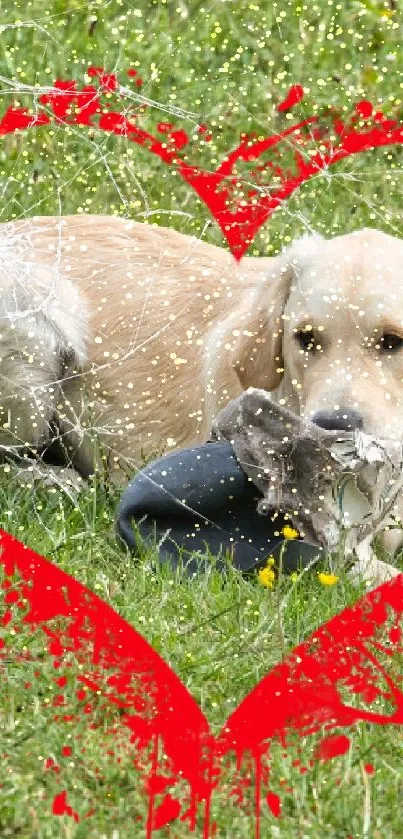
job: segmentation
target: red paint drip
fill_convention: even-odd
[[[293,732],[305,737],[327,730],[308,766],[302,766],[298,756],[292,764],[304,774],[319,761],[345,754],[351,741],[340,731],[340,727],[350,727],[362,720],[380,725],[403,723],[403,696],[399,680],[394,680],[375,655],[382,628],[389,640],[389,662],[393,653],[402,653],[400,633],[393,632],[394,641],[390,641],[390,617],[396,629],[403,616],[403,575],[385,584],[325,624],[262,679],[228,719],[217,739],[212,736],[208,722],[184,685],[147,642],[106,604],[77,581],[0,530],[1,553],[0,562],[14,589],[27,604],[25,615],[14,603],[13,630],[19,623],[43,633],[49,656],[61,667],[65,657],[87,662],[85,668],[68,670],[74,694],[86,699],[80,713],[92,713],[92,696],[124,711],[120,718],[138,770],[148,772],[144,788],[150,800],[147,839],[161,826],[178,819],[187,823],[190,832],[196,831],[201,806],[204,820],[203,839],[211,839],[210,801],[230,754],[235,756],[237,768],[229,794],[237,807],[247,807],[248,792],[255,790],[256,839],[260,839],[260,801],[265,799],[274,816],[280,815],[280,801],[269,787],[270,742],[277,739],[286,747],[289,734]],[[65,790],[55,797],[51,811],[56,815],[69,815],[77,821],[79,816],[68,804]],[[172,789],[178,779],[186,783],[189,793],[186,803]],[[54,717],[60,724],[77,723],[78,715],[69,713]],[[385,684],[391,709],[387,714],[379,711],[378,699],[385,696]],[[340,687],[351,690],[353,705],[341,699]],[[57,637],[51,622],[62,619],[65,628]],[[359,699],[367,702],[369,686],[374,708],[360,707]],[[45,769],[62,772],[50,757],[45,763]],[[151,774],[144,756],[154,750]],[[68,757],[74,752],[70,746],[62,746],[62,757]],[[166,754],[169,765],[159,766],[160,753]],[[90,720],[89,726],[95,731],[99,726]],[[373,769],[372,764],[365,764],[368,775]],[[13,651],[4,645],[8,658]],[[87,803],[83,810],[89,818]],[[58,703],[63,695],[55,694]]]
[[[266,800],[269,807],[273,815],[277,818],[279,818],[281,811],[281,801],[278,795],[274,793],[269,791],[266,796]]]
[[[181,810],[181,804],[178,800],[173,798],[170,794],[167,794],[154,812],[153,827],[154,830],[158,830],[179,817]]]

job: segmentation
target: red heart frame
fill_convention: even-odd
[[[125,708],[122,719],[139,751],[162,742],[170,761],[171,777],[159,775],[157,758],[147,784],[149,811],[146,827],[147,836],[177,817],[188,819],[190,830],[195,830],[198,806],[205,804],[204,837],[208,839],[214,827],[210,822],[210,799],[220,774],[220,762],[231,750],[239,758],[250,752],[255,762],[256,804],[256,838],[260,835],[261,792],[266,785],[266,802],[274,817],[280,814],[280,799],[270,788],[262,760],[274,738],[292,730],[312,733],[369,720],[377,724],[401,724],[403,720],[403,694],[371,650],[382,649],[375,636],[393,613],[395,622],[389,630],[387,654],[402,652],[399,622],[403,609],[403,575],[384,585],[324,625],[270,673],[247,696],[226,723],[218,738],[212,737],[207,720],[182,683],[142,637],[101,600],[68,575],[6,534],[1,532],[3,551],[0,559],[9,578],[16,574],[21,578],[15,586],[7,578],[3,584],[6,609],[0,625],[18,627],[18,620],[44,632],[57,669],[67,648],[77,654],[93,646],[91,677],[75,676],[91,691],[100,691],[107,701]],[[403,129],[364,99],[355,106],[356,113],[347,124],[336,115],[332,126],[338,141],[334,147],[325,137],[329,132],[318,125],[319,116],[307,118],[279,134],[263,139],[242,135],[240,143],[211,174],[191,165],[178,154],[190,142],[186,132],[164,122],[156,127],[167,138],[166,143],[135,125],[137,116],[127,117],[117,112],[102,113],[96,124],[91,120],[101,113],[100,98],[103,91],[125,93],[114,74],[106,74],[102,67],[88,70],[101,84],[77,90],[76,81],[59,81],[40,98],[43,105],[50,105],[55,121],[112,132],[145,147],[169,166],[174,167],[207,206],[220,227],[236,260],[243,257],[261,226],[302,183],[325,168],[355,153],[403,142]],[[233,171],[238,161],[257,161],[269,150],[275,157],[280,141],[293,135],[295,139],[294,171],[283,171],[273,160],[254,169],[255,182],[261,187],[263,173],[269,170],[280,176],[281,185],[264,198],[256,187],[248,191],[249,202],[237,203],[235,212],[229,209],[231,194],[238,179]],[[342,702],[338,688],[343,684],[370,701],[385,693],[379,685],[379,676],[385,681],[396,711],[389,716],[357,709]],[[50,123],[51,117],[44,112],[32,116],[26,109],[10,107],[0,122],[0,135]],[[181,817],[181,803],[168,792],[156,807],[156,792],[163,793],[176,775],[187,779],[191,793],[191,805]],[[327,759],[348,749],[349,739],[341,734],[324,737],[317,752],[317,759]],[[65,789],[53,800],[53,813],[80,818],[68,803]],[[290,110],[303,99],[303,88],[296,84],[278,107],[278,112]],[[63,641],[49,626],[50,622],[61,615],[71,621]],[[312,140],[321,142],[322,150],[304,159],[302,150]],[[8,653],[0,637],[0,662]],[[205,126],[198,127],[205,140],[212,139]],[[106,673],[113,670],[105,689],[101,687]],[[80,111],[71,116],[70,106],[76,105]],[[355,127],[360,119],[365,125],[365,131]],[[300,132],[309,126],[308,141]]]
[[[5,532],[0,531],[1,561],[5,574],[3,585],[5,611],[0,621],[0,626],[19,632],[22,625],[34,631],[42,630],[47,641],[47,650],[57,672],[67,654],[86,654],[86,672],[73,673],[78,688],[87,687],[85,710],[88,714],[88,696],[99,695],[123,711],[122,721],[138,754],[150,747],[161,745],[169,760],[169,773],[160,769],[157,758],[146,785],[149,802],[146,837],[177,817],[188,820],[190,831],[196,830],[198,808],[204,804],[204,839],[212,836],[209,812],[211,795],[219,780],[223,758],[234,752],[240,766],[245,755],[251,755],[255,765],[256,801],[256,839],[260,837],[261,798],[263,793],[274,817],[280,814],[281,801],[269,786],[269,774],[262,763],[275,737],[283,739],[292,731],[305,735],[352,725],[362,720],[381,725],[403,723],[403,691],[376,657],[380,651],[389,656],[403,651],[400,623],[403,611],[403,574],[381,586],[322,626],[261,680],[227,720],[217,739],[212,735],[206,718],[181,681],[150,645],[109,606],[73,578]],[[327,734],[316,749],[316,758],[326,760],[349,749],[348,736]],[[339,693],[345,688],[368,705],[385,696],[395,707],[389,715],[346,704]],[[182,802],[167,792],[157,808],[154,799],[178,778],[185,779],[190,788],[190,804],[182,816]],[[54,799],[52,812],[80,818],[67,803],[67,792],[63,790]],[[0,662],[13,653],[0,638]],[[63,632],[53,630],[51,622],[63,618],[67,623]],[[52,704],[58,708],[64,704],[59,693]],[[387,637],[380,643],[376,636],[382,628]],[[59,709],[54,718],[61,721]]]
[[[235,258],[239,261],[247,251],[258,231],[274,212],[305,182],[322,170],[352,155],[376,148],[403,143],[403,128],[365,100],[360,101],[355,107],[356,112],[349,121],[343,121],[337,113],[333,118],[332,129],[337,139],[336,144],[325,138],[330,131],[319,124],[319,116],[309,117],[270,137],[256,139],[255,135],[242,134],[240,144],[228,154],[215,171],[206,172],[179,155],[189,142],[189,137],[183,129],[175,129],[172,123],[158,123],[157,130],[167,136],[165,142],[137,126],[138,115],[134,113],[130,116],[114,111],[104,113],[105,105],[101,109],[100,100],[103,92],[120,94],[122,99],[127,98],[128,90],[119,85],[115,74],[106,72],[101,67],[89,67],[88,74],[99,79],[99,89],[90,84],[78,91],[76,81],[57,80],[53,87],[40,97],[41,104],[50,106],[55,122],[70,125],[84,126],[113,133],[146,148],[166,164],[176,170],[206,205],[218,224]],[[248,201],[235,201],[236,211],[230,209],[231,197],[239,177],[233,174],[237,163],[257,161],[268,151],[276,158],[279,154],[277,146],[285,139],[292,136],[295,142],[294,171],[282,169],[278,163],[272,160],[257,167],[248,179],[255,179],[257,186],[248,190]],[[44,112],[32,116],[26,108],[10,107],[0,122],[0,136],[32,127],[51,124],[51,117]],[[277,108],[279,112],[288,111],[303,99],[304,93],[301,85],[293,85],[283,102]],[[280,186],[273,188],[261,179],[268,170],[280,178]],[[304,157],[303,150],[313,142],[320,141],[321,150]],[[203,124],[198,130],[208,141],[212,136]],[[262,195],[260,189],[262,185],[271,190],[269,195]],[[360,121],[367,124],[359,131],[356,125]],[[307,138],[300,132],[310,126]],[[79,111],[72,115],[70,110],[74,105]],[[136,77],[136,85],[141,86],[142,80]],[[129,71],[130,76],[137,77],[136,71]],[[98,115],[98,122],[92,121]]]

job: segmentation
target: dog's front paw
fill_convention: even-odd
[[[348,573],[349,578],[356,584],[364,582],[369,590],[370,590],[400,575],[401,571],[389,564],[377,559],[374,555],[366,559],[358,559]]]
[[[399,528],[394,528],[389,530],[384,530],[379,536],[379,541],[382,546],[389,554],[393,555],[399,551],[403,544],[403,530]]]
[[[85,486],[87,484],[74,469],[62,466],[49,466],[39,461],[29,460],[23,467],[19,466],[14,467],[12,474],[23,486],[33,488],[38,485],[57,488],[64,492],[74,501]]]

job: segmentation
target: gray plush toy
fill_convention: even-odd
[[[372,549],[372,543],[376,534],[387,527],[391,520],[397,496],[403,486],[403,448],[400,442],[372,438],[360,431],[348,432],[328,431],[302,419],[281,406],[272,402],[267,391],[251,388],[226,406],[213,421],[211,440],[228,440],[241,467],[263,494],[257,510],[263,514],[275,509],[288,514],[301,536],[332,552],[338,551],[352,566],[351,575],[375,585],[399,574],[391,565],[377,559]]]

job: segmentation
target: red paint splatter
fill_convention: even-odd
[[[67,802],[67,795],[66,791],[62,791],[54,797],[52,808],[52,813],[59,816],[66,815],[71,817],[77,822],[79,822],[79,817],[78,815]]]
[[[273,815],[277,818],[281,815],[281,801],[278,795],[274,793],[269,791],[266,796],[266,800],[269,807]]]
[[[356,105],[356,110],[359,115],[363,118],[369,118],[373,114],[373,108],[372,103],[366,100],[362,100],[361,102]]]
[[[331,729],[350,727],[362,720],[382,725],[403,723],[403,692],[375,656],[378,633],[391,618],[395,627],[403,614],[403,575],[385,584],[325,624],[262,679],[228,719],[218,737],[212,737],[207,720],[180,680],[141,636],[100,599],[54,565],[25,547],[11,536],[0,531],[1,552],[0,561],[7,577],[13,578],[13,587],[26,602],[26,613],[13,615],[13,628],[19,622],[42,633],[48,646],[48,653],[61,667],[66,656],[71,663],[72,654],[81,657],[87,651],[86,668],[69,671],[75,697],[74,683],[87,687],[81,694],[88,699],[81,712],[91,712],[90,697],[121,709],[120,724],[126,730],[135,765],[148,776],[144,788],[150,802],[146,836],[150,838],[156,827],[179,818],[188,824],[190,832],[197,829],[199,808],[204,807],[204,839],[211,839],[210,800],[229,755],[234,755],[241,778],[234,775],[229,795],[240,808],[248,804],[244,793],[255,791],[256,838],[260,836],[260,802],[264,797],[274,816],[279,814],[280,801],[269,787],[270,775],[267,762],[272,740],[279,740],[285,749],[292,731],[305,737],[329,731],[316,748],[315,760],[326,760],[345,753],[349,746],[349,738],[339,732],[332,734]],[[53,813],[79,817],[67,803],[66,793],[62,792],[53,801]],[[174,786],[178,778],[187,783],[189,792],[186,808],[182,813],[182,799],[166,788]],[[360,707],[359,698],[366,695],[370,684],[374,708]],[[52,621],[61,618],[65,627],[56,642]],[[61,723],[77,723],[78,715],[66,714],[53,718]],[[341,697],[340,686],[351,691],[355,703],[350,705]],[[401,653],[401,635],[394,633],[395,642],[387,651]],[[388,695],[390,711],[382,713],[377,699]],[[316,761],[302,767],[299,757],[293,760],[293,766],[306,774]],[[159,745],[169,764],[159,767]],[[152,747],[154,755],[152,769],[144,758]],[[71,746],[63,746],[62,757],[72,755]],[[49,758],[44,768],[57,770]],[[90,729],[96,730],[99,725],[89,720]]]
[[[87,73],[98,82],[98,87],[91,85],[78,89],[75,81],[56,80],[52,90],[40,98],[41,104],[48,105],[56,122],[87,127],[113,133],[144,147],[166,164],[175,169],[206,205],[219,226],[235,258],[240,260],[253,241],[259,229],[269,218],[303,183],[347,157],[373,149],[403,143],[403,128],[380,112],[373,113],[373,105],[367,100],[361,100],[355,107],[355,115],[345,122],[333,107],[328,110],[332,113],[332,124],[329,129],[319,124],[319,115],[309,117],[278,134],[262,140],[253,135],[241,134],[241,141],[237,148],[229,152],[215,171],[204,171],[189,161],[189,154],[181,157],[180,152],[189,144],[189,138],[184,129],[171,129],[166,143],[138,126],[140,110],[144,111],[148,106],[128,113],[127,102],[124,108],[125,113],[108,110],[109,101],[100,103],[105,91],[125,99],[115,74],[105,72],[103,67],[90,67]],[[9,108],[0,122],[0,135],[50,123],[51,118],[46,112],[30,116],[25,108]],[[256,161],[269,151],[273,159],[256,167],[248,177],[248,183],[255,181],[256,185],[247,190],[247,200],[234,198],[234,190],[239,178],[236,169],[237,163]],[[279,156],[279,146],[286,139],[288,149],[291,137],[294,141],[293,169],[285,169],[273,160]],[[293,85],[284,101],[278,105],[278,111],[288,110],[303,99],[304,91],[300,85]],[[303,147],[311,145],[312,138],[321,141],[321,148],[313,154],[303,154]],[[361,132],[356,124],[359,119],[372,120]],[[129,70],[128,74],[138,84],[142,84],[135,70]],[[339,139],[335,143],[325,138],[333,131]],[[269,183],[273,174],[280,180],[276,185]],[[207,126],[199,126],[198,133],[207,132]],[[205,142],[212,139],[211,133],[205,133]],[[270,179],[263,180],[265,173]],[[266,194],[261,193],[263,184]]]
[[[276,107],[279,112],[283,112],[292,109],[293,106],[297,104],[303,99],[304,95],[304,91],[301,85],[296,84],[296,85],[291,86],[286,98]]]
[[[96,77],[99,79],[101,88],[102,88],[109,92],[113,92],[117,89],[118,83],[116,74],[112,73],[106,73],[103,67],[99,67],[91,66],[88,70],[88,75],[91,77]]]
[[[350,739],[344,735],[330,735],[322,740],[319,744],[316,751],[316,756],[322,760],[326,761],[335,757],[346,753],[349,749],[351,745]]]
[[[60,772],[60,768],[51,757],[44,760],[44,769],[47,770],[52,770],[58,773]]]
[[[173,798],[170,794],[167,794],[161,803],[154,812],[153,817],[153,829],[157,830],[171,822],[179,817],[181,810],[181,804],[178,800]]]

